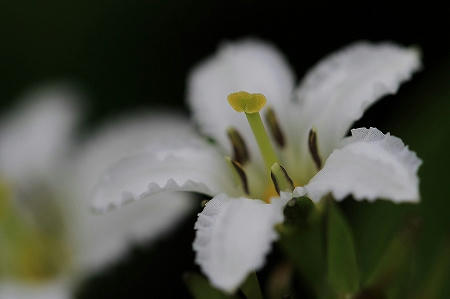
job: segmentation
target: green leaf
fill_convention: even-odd
[[[417,214],[417,206],[412,204],[401,204],[383,200],[378,200],[374,202],[359,202],[352,200],[346,200],[340,207],[352,229],[356,248],[358,255],[358,261],[360,281],[361,285],[365,285],[369,277],[386,251],[392,239],[397,236],[399,231],[403,229],[408,218]]]
[[[417,299],[435,298],[439,298],[444,297],[444,289],[446,285],[448,289],[448,278],[450,275],[450,237],[440,249],[428,275],[427,275],[423,281],[423,285],[420,292],[415,292],[419,294],[414,297],[410,296]]]
[[[325,277],[325,260],[326,258],[324,248],[322,212],[320,213],[310,199],[304,197],[295,199],[287,205],[284,211],[285,217],[285,224],[277,226],[280,237],[280,244],[283,251],[289,258],[299,273],[302,281],[312,288],[307,291],[313,292],[317,295],[323,290],[326,284]]]
[[[415,243],[419,223],[415,219],[411,219],[408,223],[398,235],[392,239],[389,246],[369,277],[366,283],[366,287],[378,289],[387,292],[395,292],[395,290],[401,288],[402,281],[407,275],[408,270],[410,266],[409,264]]]
[[[253,272],[248,276],[246,280],[241,287],[242,292],[243,292],[247,299],[262,299],[262,296],[260,287],[258,279],[256,275],[257,274]]]
[[[195,273],[187,273],[184,278],[186,284],[192,296],[196,299],[219,299],[234,298],[228,296],[219,290],[218,290],[211,286],[206,278],[199,274]]]
[[[331,201],[329,204],[327,232],[327,242],[328,248],[327,252],[328,272],[328,280],[332,287],[340,294],[353,294],[359,289],[359,277],[354,244],[351,230],[343,216],[336,206]]]

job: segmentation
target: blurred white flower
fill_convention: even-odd
[[[143,147],[155,137],[153,129],[154,122],[142,115],[121,120],[101,129],[82,144],[75,144],[73,136],[79,113],[79,95],[68,87],[50,86],[30,93],[18,108],[1,122],[0,133],[0,298],[16,299],[23,298],[70,298],[72,290],[80,280],[93,271],[100,270],[123,255],[130,246],[138,242],[151,240],[175,225],[185,213],[191,210],[193,203],[187,199],[188,194],[161,194],[152,201],[145,201],[107,215],[94,215],[89,206],[89,193],[93,183],[110,163],[137,151],[138,147]]]
[[[86,142],[78,148],[77,156],[72,162],[74,169],[74,179],[67,181],[72,185],[72,190],[77,194],[76,198],[84,200],[72,200],[71,204],[75,204],[74,210],[79,210],[79,214],[72,219],[74,224],[70,228],[74,229],[71,235],[75,238],[76,249],[73,254],[77,260],[77,264],[85,270],[99,267],[108,262],[113,261],[127,250],[132,243],[148,241],[157,237],[176,225],[187,212],[191,211],[196,202],[189,200],[190,194],[172,192],[157,195],[152,201],[143,201],[106,214],[92,215],[91,200],[91,192],[96,182],[111,164],[122,158],[139,153],[160,140],[159,136],[162,129],[170,130],[170,125],[178,121],[178,115],[169,115],[160,110],[157,116],[149,118],[149,113],[140,113],[121,119],[115,119],[114,124],[108,124],[90,136]]]
[[[382,133],[374,128],[352,130],[352,137],[344,137],[354,121],[361,117],[365,109],[384,95],[395,93],[402,82],[408,79],[421,66],[417,51],[388,43],[373,44],[364,42],[355,43],[326,58],[310,71],[296,90],[292,72],[282,55],[272,46],[254,39],[223,45],[217,53],[194,69],[188,81],[188,101],[200,130],[217,143],[212,144],[195,132],[187,121],[174,123],[164,122],[156,143],[143,152],[117,162],[103,177],[95,189],[93,203],[96,209],[105,210],[165,191],[189,191],[202,193],[213,197],[199,216],[196,225],[197,233],[194,245],[196,260],[213,285],[228,292],[233,292],[251,272],[261,267],[273,241],[277,238],[273,225],[283,221],[283,207],[293,194],[284,192],[278,197],[267,173],[271,159],[260,155],[258,145],[244,117],[229,107],[226,98],[231,93],[241,91],[260,93],[266,96],[270,105],[262,110],[266,117],[266,126],[272,134],[272,139],[259,146],[261,152],[275,144],[275,158],[285,169],[296,188],[293,196],[309,195],[314,201],[331,192],[338,201],[351,194],[357,199],[387,198],[396,201],[415,201],[419,199],[417,171],[420,161],[398,138]],[[264,128],[255,130],[265,135]]]

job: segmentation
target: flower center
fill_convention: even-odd
[[[13,193],[7,184],[0,180],[0,236],[2,237],[0,263],[0,279],[7,277],[15,279],[30,281],[40,281],[52,278],[61,272],[69,263],[69,250],[63,236],[61,227],[53,216],[59,212],[47,209],[47,202],[41,205],[38,201],[41,202],[41,196],[49,196],[45,193],[33,192],[33,198],[26,198],[22,201],[16,201]],[[27,206],[35,204],[35,206]]]
[[[264,95],[258,93],[252,94],[241,90],[240,92],[232,93],[228,96],[228,101],[231,107],[238,112],[244,112],[257,143],[265,165],[266,170],[263,180],[267,182],[263,188],[263,192],[260,195],[264,201],[269,202],[270,198],[278,194],[282,191],[292,191],[294,186],[285,169],[279,164],[279,160],[264,126],[259,112],[265,105],[267,101]],[[242,164],[248,161],[248,152],[245,147],[245,143],[235,129],[229,129],[228,134],[233,146],[233,151],[235,159],[240,159],[244,161],[229,162],[233,169],[245,192],[249,195],[249,184],[244,170]],[[266,115],[272,132],[278,145],[283,146],[285,143],[283,135],[277,123],[273,109],[269,109]],[[241,157],[247,157],[243,160]]]

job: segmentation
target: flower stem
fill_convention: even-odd
[[[264,160],[265,165],[268,172],[270,175],[271,167],[274,163],[278,162],[278,159],[271,142],[267,134],[259,113],[258,111],[254,113],[245,113],[250,126],[252,130],[260,150],[262,156]]]

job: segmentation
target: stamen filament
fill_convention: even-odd
[[[258,145],[266,167],[270,174],[272,164],[279,162],[271,142],[267,134],[261,118],[259,112],[253,113],[245,113],[248,121],[256,140]]]

